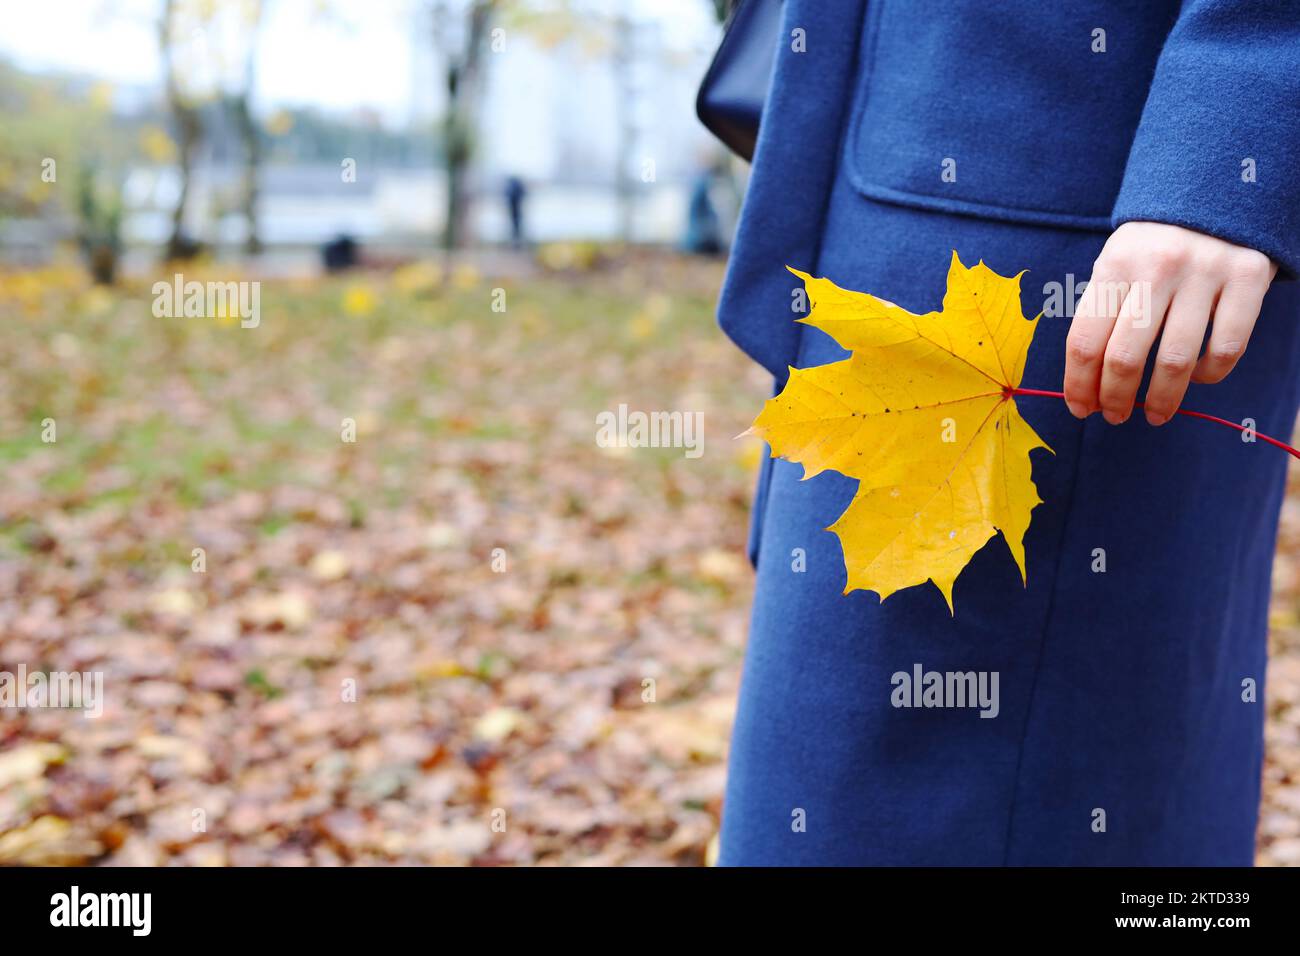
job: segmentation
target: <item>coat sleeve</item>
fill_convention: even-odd
[[[1300,273],[1300,0],[1186,0],[1162,50],[1112,215],[1112,226],[1137,219],[1184,226],[1266,253],[1293,279]]]

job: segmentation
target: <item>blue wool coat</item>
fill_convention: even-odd
[[[1027,587],[998,535],[956,580],[954,617],[933,584],[902,590],[883,603],[869,591],[842,596],[845,574],[838,539],[826,529],[849,503],[856,483],[830,472],[803,483],[801,466],[768,460],[760,477],[749,549],[758,569],[753,619],[729,761],[721,851],[722,864],[1250,865],[1260,790],[1269,575],[1288,456],[1223,428],[1181,417],[1156,430],[1137,415],[1121,426],[1072,419],[1059,399],[1019,398],[1022,414],[1057,453],[1032,456],[1040,496],[1027,537]],[[951,253],[1022,279],[1022,308],[1032,318],[1056,294],[1085,281],[1110,229],[1132,219],[1178,224],[1266,252],[1281,265],[1244,358],[1223,384],[1191,387],[1183,405],[1288,437],[1300,397],[1300,229],[1300,3],[1295,0],[1072,0],[790,0],[751,179],[719,308],[721,327],[781,385],[789,369],[836,361],[846,354],[821,332],[797,324],[789,264],[921,312],[939,308]],[[976,674],[997,707],[930,707],[906,685],[928,674]],[[1060,390],[1068,316],[1041,320],[1022,384]]]

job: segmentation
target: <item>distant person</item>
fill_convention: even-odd
[[[520,177],[512,175],[507,178],[505,186],[505,196],[509,212],[511,227],[511,247],[517,249],[523,248],[524,243],[523,205],[527,194],[527,188]]]
[[[713,168],[706,168],[699,171],[692,184],[688,207],[688,220],[683,245],[687,252],[704,255],[716,255],[722,251],[722,243],[719,217],[711,197],[715,173]]]

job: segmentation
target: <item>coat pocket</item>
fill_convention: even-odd
[[[881,201],[1002,220],[1108,230],[1111,212],[1160,48],[1177,12],[1177,0],[1153,0],[1141,6],[1109,0],[1062,4],[1008,0],[871,0],[865,24],[860,82],[845,142],[848,178],[862,195]]]

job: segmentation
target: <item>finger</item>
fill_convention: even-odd
[[[1189,280],[1179,286],[1174,295],[1164,322],[1151,380],[1144,401],[1145,415],[1149,425],[1162,425],[1174,415],[1184,397],[1204,339],[1218,290],[1214,282]]]
[[[1106,347],[1099,390],[1099,402],[1104,417],[1110,424],[1119,424],[1126,420],[1131,414],[1148,355],[1158,333],[1171,297],[1172,283],[1143,281],[1131,285]]]
[[[1099,408],[1098,393],[1105,348],[1127,292],[1127,283],[1098,264],[1077,305],[1066,342],[1066,364],[1063,389],[1069,411],[1077,417],[1084,418]]]
[[[1192,380],[1201,383],[1217,383],[1227,376],[1235,366],[1244,352],[1258,317],[1263,298],[1268,288],[1268,281],[1258,281],[1260,277],[1233,277],[1224,285],[1214,310],[1210,338],[1205,352],[1193,371]]]

